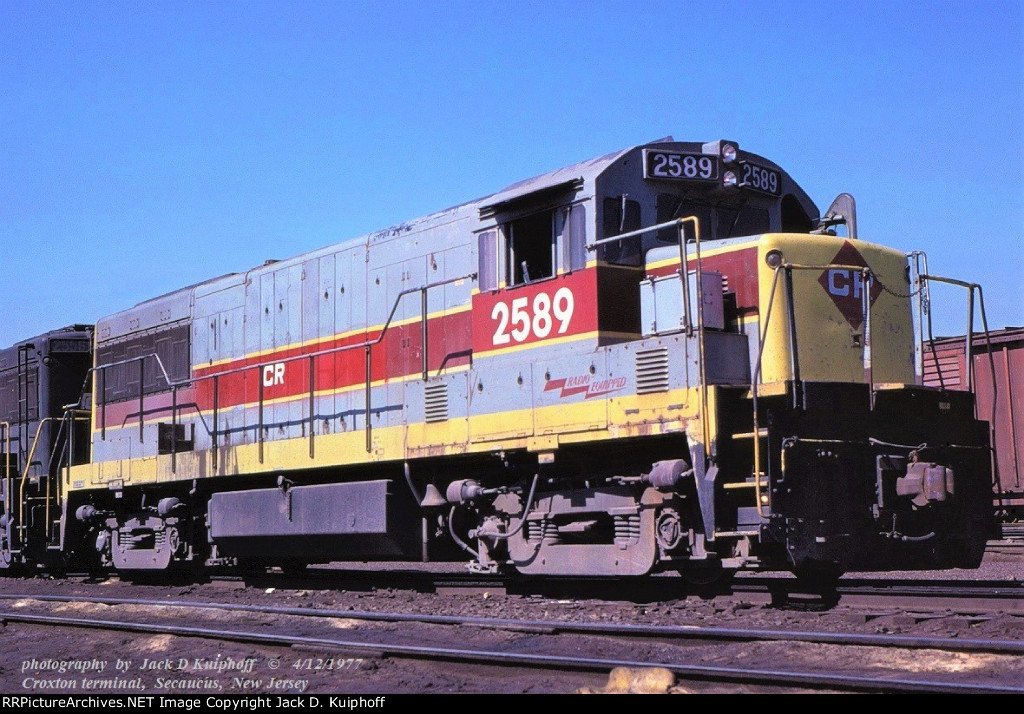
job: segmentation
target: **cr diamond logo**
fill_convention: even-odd
[[[847,268],[829,268],[822,273],[818,281],[824,288],[841,313],[854,329],[858,329],[863,321],[863,295],[866,288],[864,277],[860,271]],[[843,245],[831,262],[832,265],[856,266],[869,267],[863,257],[849,241],[844,241]],[[870,281],[870,303],[872,306],[883,289],[877,281]]]

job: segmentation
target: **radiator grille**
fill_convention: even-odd
[[[425,387],[425,420],[428,422],[438,422],[447,420],[449,412],[448,391],[448,385],[444,382],[432,384]]]
[[[668,350],[666,346],[653,349],[641,351],[636,354],[636,381],[638,394],[646,394],[667,391],[669,383],[668,366]]]

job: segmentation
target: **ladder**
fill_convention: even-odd
[[[17,411],[15,424],[17,437],[17,454],[13,468],[18,481],[10,483],[13,492],[9,494],[10,513],[16,525],[14,530],[15,542],[10,544],[12,553],[23,553],[31,537],[26,507],[38,499],[37,495],[44,480],[30,477],[32,465],[43,425],[39,411],[38,375],[33,379],[32,368],[38,363],[31,358],[35,346],[31,342],[18,345],[16,378],[17,390]],[[40,422],[33,439],[31,428],[33,422]]]
[[[35,348],[33,344],[27,343],[18,346],[17,355],[17,371],[16,375],[18,396],[17,407],[18,448],[19,462],[24,462],[28,445],[28,435],[31,403],[30,399],[31,395],[30,370],[29,371],[31,351]]]

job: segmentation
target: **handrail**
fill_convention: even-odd
[[[797,353],[795,318],[792,291],[792,270],[819,270],[844,269],[859,272],[862,276],[865,288],[862,292],[862,320],[864,325],[863,356],[865,377],[868,383],[873,406],[875,397],[874,390],[873,361],[871,355],[871,312],[870,286],[876,277],[871,269],[862,265],[809,265],[782,262],[774,268],[774,275],[764,319],[764,325],[759,335],[757,360],[752,374],[751,387],[753,410],[755,487],[757,492],[758,515],[764,517],[760,497],[760,465],[758,401],[758,384],[762,368],[764,347],[766,343],[779,276],[784,270],[787,277],[787,290],[789,298],[790,336],[791,357],[794,381],[799,378],[799,357]],[[919,272],[920,289],[927,290],[928,281],[933,280],[965,288],[968,292],[968,323],[965,341],[965,354],[967,386],[968,391],[973,391],[973,336],[974,292],[977,291],[991,372],[993,395],[990,424],[990,437],[996,420],[997,383],[989,329],[987,323],[982,288],[980,284]],[[994,481],[997,489],[1002,489],[995,464],[993,468]],[[940,388],[945,389],[939,374]],[[935,357],[934,342],[931,347]],[[977,416],[977,402],[975,402],[975,413]]]
[[[679,218],[678,236],[680,255],[680,277],[683,287],[684,313],[687,317],[687,333],[692,334],[689,317],[688,274],[688,265],[685,255],[685,237],[683,228],[684,224],[693,222],[694,235],[696,270],[697,310],[698,366],[700,385],[702,434],[704,453],[710,453],[710,435],[708,409],[708,386],[706,376],[703,285],[703,277],[700,238],[699,219],[695,216]]]
[[[24,467],[19,480],[18,511],[19,516],[17,527],[19,534],[20,547],[24,548],[26,541],[26,530],[27,530],[25,509],[26,505],[25,491],[34,456],[39,444],[43,427],[53,422],[60,421],[63,427],[64,421],[88,421],[88,416],[74,416],[66,413],[60,417],[45,417],[39,421]],[[46,481],[45,504],[45,516],[47,539],[49,539],[49,516],[51,508],[51,500],[59,499],[59,493],[51,498],[51,483],[55,477],[59,480],[59,474],[52,474],[52,453],[44,477]],[[9,498],[12,485],[9,480],[8,485],[8,496]],[[9,503],[6,503],[8,513],[13,513]],[[60,437],[59,431],[56,439]]]
[[[787,286],[789,301],[788,309],[790,313],[791,359],[793,365],[793,381],[799,381],[799,358],[796,340],[795,303],[793,299],[791,270],[826,270],[843,269],[860,273],[864,287],[861,300],[862,320],[864,327],[864,338],[862,342],[862,360],[864,367],[864,372],[873,394],[873,370],[870,345],[871,308],[870,291],[871,285],[875,278],[875,273],[868,267],[862,265],[840,264],[829,264],[825,265],[788,263],[783,262],[779,267],[785,270],[787,275]]]
[[[595,251],[597,246],[635,237],[666,228],[671,227],[678,226],[683,222],[696,218],[693,216],[683,218],[678,218],[662,223],[600,239],[593,242],[587,245],[586,249],[591,252]]]
[[[4,507],[5,513],[10,514],[11,512],[12,481],[11,476],[11,454],[10,447],[11,443],[10,432],[10,423],[6,421],[0,421],[0,427],[3,431],[5,447],[4,452]]]
[[[677,228],[677,241],[679,249],[680,266],[679,271],[681,276],[684,326],[687,336],[691,335],[693,330],[689,306],[688,263],[685,252],[685,239],[682,226],[687,222],[693,222],[696,228],[696,259],[698,268],[700,272],[699,237],[699,229],[697,216],[689,216],[675,219],[643,228],[607,237],[596,241],[586,246],[587,251],[594,252],[598,246],[636,237],[667,228],[673,227]]]
[[[68,430],[67,450],[66,448],[67,460],[65,467],[65,474],[64,485],[70,485],[70,470],[73,465],[75,450],[75,432],[73,427]],[[65,410],[65,418],[70,418],[74,421],[83,421],[88,422],[91,416],[90,411],[77,409],[75,410]]]
[[[708,386],[706,376],[706,365],[703,298],[703,276],[699,220],[696,216],[686,216],[632,231],[611,236],[598,240],[586,246],[587,250],[593,252],[598,246],[620,241],[671,227],[677,228],[677,242],[679,253],[679,272],[682,291],[682,311],[685,331],[688,337],[693,334],[694,328],[690,307],[688,260],[686,252],[687,241],[685,237],[684,225],[691,222],[694,226],[695,264],[696,289],[698,293],[697,306],[697,325],[699,386],[701,409],[702,444],[705,454],[710,453],[710,431],[708,415]]]
[[[911,297],[916,299],[912,305],[912,312],[916,308],[917,321],[913,331],[915,339],[915,371],[919,383],[923,384],[924,372],[925,313],[927,317],[929,344],[934,348],[934,339],[932,334],[931,325],[930,293],[927,281],[922,280],[921,276],[928,273],[928,261],[927,254],[923,251],[912,251],[906,254],[908,259],[913,261],[907,265],[912,267],[913,283],[916,287],[911,293]],[[936,361],[936,366],[940,387],[944,388],[941,374]]]
[[[370,418],[371,404],[370,360],[372,356],[372,347],[380,343],[390,328],[399,305],[404,297],[417,292],[422,293],[420,321],[425,323],[427,319],[426,308],[426,292],[433,288],[469,279],[474,279],[478,276],[477,272],[424,284],[418,287],[404,289],[397,294],[385,323],[375,338],[352,344],[243,366],[220,372],[175,381],[171,380],[159,356],[153,353],[90,368],[87,375],[100,371],[101,378],[100,406],[105,415],[105,371],[111,367],[152,358],[156,360],[167,387],[171,390],[176,413],[176,389],[213,379],[214,387],[214,422],[212,432],[213,467],[217,465],[217,442],[218,380],[222,377],[251,370],[258,370],[270,365],[287,363],[299,360],[310,360],[311,368],[315,358],[356,349],[364,349],[366,354],[366,394],[365,415],[368,453],[372,448]],[[425,342],[421,347],[422,353],[422,372],[424,380],[428,378],[428,346]],[[314,412],[311,398],[310,421],[311,457],[313,453],[312,447]],[[262,423],[258,429],[261,463],[263,458],[263,446]],[[66,410],[81,407],[80,398],[77,403],[65,406]],[[260,380],[260,412],[262,416],[262,380]],[[312,390],[316,386],[311,370],[310,384]],[[176,423],[176,414],[172,414],[172,431]],[[427,336],[425,325],[422,329],[423,338]],[[140,408],[140,427],[144,416]],[[104,417],[102,428],[105,433],[106,421]],[[140,379],[140,398],[143,391]]]
[[[967,391],[973,391],[973,377],[974,371],[972,346],[973,348],[974,296],[974,291],[977,290],[986,344],[988,351],[993,381],[993,394],[995,399],[996,387],[994,361],[992,355],[991,342],[984,305],[982,285],[941,276],[926,274],[922,274],[921,278],[926,281],[935,281],[962,287],[968,290],[968,323],[965,338],[965,348]],[[995,420],[994,401],[993,402],[993,421]]]
[[[39,421],[33,441],[32,445],[29,451],[20,480],[19,499],[19,517],[18,528],[21,535],[20,541],[23,547],[25,541],[24,532],[27,526],[25,524],[25,489],[28,476],[43,427],[47,424],[58,419],[57,417],[45,417]]]
[[[862,317],[865,327],[865,339],[862,347],[865,366],[865,374],[869,380],[869,388],[873,395],[873,378],[868,341],[871,308],[870,297],[870,285],[874,275],[870,268],[862,265],[845,265],[841,264],[813,265],[790,263],[783,261],[773,269],[773,278],[764,319],[764,324],[759,334],[757,359],[751,380],[751,389],[753,412],[754,478],[756,504],[758,516],[765,517],[761,497],[760,451],[758,404],[758,385],[763,363],[763,353],[768,334],[780,274],[785,272],[786,276],[788,301],[791,360],[794,382],[799,376],[799,357],[797,352],[795,311],[792,288],[792,270],[819,270],[840,269],[853,270],[861,273],[865,287],[862,293]],[[771,498],[769,489],[769,508]]]
[[[765,316],[765,323],[759,336],[757,360],[752,375],[751,387],[753,411],[753,419],[754,473],[756,507],[758,516],[762,518],[766,517],[762,507],[761,499],[760,438],[758,398],[758,382],[762,366],[763,351],[767,336],[779,277],[782,267],[782,263],[773,270],[773,280]]]
[[[60,478],[62,463],[66,455],[69,470],[73,456],[73,440],[74,426],[73,422],[82,421],[88,422],[90,415],[68,410],[60,418],[60,427],[55,438],[46,470],[47,485],[46,489],[45,516],[47,527],[47,543],[49,543],[50,533],[49,528],[50,522],[51,501],[59,502],[62,496],[63,485]],[[60,441],[66,427],[67,429],[67,439]],[[53,486],[54,494],[51,499],[51,482]],[[58,449],[61,453],[61,457],[57,457]],[[55,457],[58,460],[54,468]]]
[[[54,500],[60,500],[60,488],[61,484],[59,475],[60,469],[59,461],[55,474],[53,467],[54,458],[59,446],[65,446],[60,444],[62,434],[69,417],[70,412],[65,412],[60,419],[60,425],[56,436],[52,439],[53,443],[49,458],[46,467],[45,515],[44,520],[46,531],[45,543],[49,544],[50,534],[50,513],[51,489],[55,491]],[[56,487],[51,483],[56,481]]]
[[[974,392],[973,330],[974,320],[974,292],[977,290],[983,330],[986,344],[992,382],[992,393],[991,416],[989,423],[989,433],[991,446],[990,455],[994,483],[1001,497],[1002,491],[1001,477],[998,471],[998,462],[995,458],[994,448],[995,444],[994,440],[998,397],[996,372],[990,333],[987,322],[982,286],[979,284],[925,273],[919,276],[926,283],[931,280],[965,288],[968,292],[968,319],[965,337],[965,374],[967,391]],[[940,387],[944,389],[941,379],[941,371],[938,367],[937,356],[933,340],[931,345],[933,357],[936,361],[936,370],[940,380]],[[975,416],[978,417],[978,404],[975,398]]]

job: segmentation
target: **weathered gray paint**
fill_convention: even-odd
[[[489,196],[349,241],[196,285],[147,302],[99,321],[100,340],[122,339],[140,331],[193,320],[192,361],[195,366],[360,330],[384,322],[399,290],[442,279],[453,278],[477,271],[477,234],[488,229],[499,230],[503,222],[544,209],[583,203],[587,244],[602,238],[602,197],[628,194],[631,200],[649,201],[663,188],[642,179],[642,148],[638,146],[565,167],[516,184]],[[626,378],[625,395],[635,389],[635,351],[659,340],[600,348],[596,339],[573,342],[570,354],[564,345],[534,347],[526,361],[517,353],[479,358],[465,377],[467,389],[453,388],[448,405],[452,414],[479,415],[554,403],[552,393],[544,391],[546,376],[585,374],[593,363],[596,377]],[[371,423],[377,427],[421,421],[424,385],[418,380],[393,380],[373,389]],[[354,390],[315,399],[316,433],[364,429],[364,391]],[[265,407],[266,440],[308,437],[308,398]],[[139,445],[137,430],[94,440],[97,461],[156,453],[155,424]],[[218,427],[222,443],[251,443],[257,439],[258,408],[221,408]],[[696,385],[696,353],[690,340],[673,339],[670,389]],[[474,281],[440,287],[428,295],[429,313],[468,306]],[[715,342],[722,374],[709,370],[709,379],[739,384],[745,358],[724,354],[736,338]],[[419,318],[419,295],[406,296],[395,316],[397,320]],[[208,418],[196,424],[196,449],[209,449],[212,426]],[[818,213],[803,192],[784,174],[784,192],[794,193],[814,217]],[[651,235],[643,243],[651,249],[650,260],[668,256],[676,247],[656,245]],[[556,254],[566,256],[566,233],[560,220],[556,229]],[[651,144],[686,151],[699,151],[701,143],[662,143]],[[410,352],[388,358],[411,366],[420,356]],[[431,343],[453,341],[452,336],[430,334]],[[655,217],[644,212],[641,223],[650,225]],[[774,167],[772,162],[750,154],[757,162]],[[567,428],[597,428],[581,424]],[[184,410],[183,421],[193,420]]]

